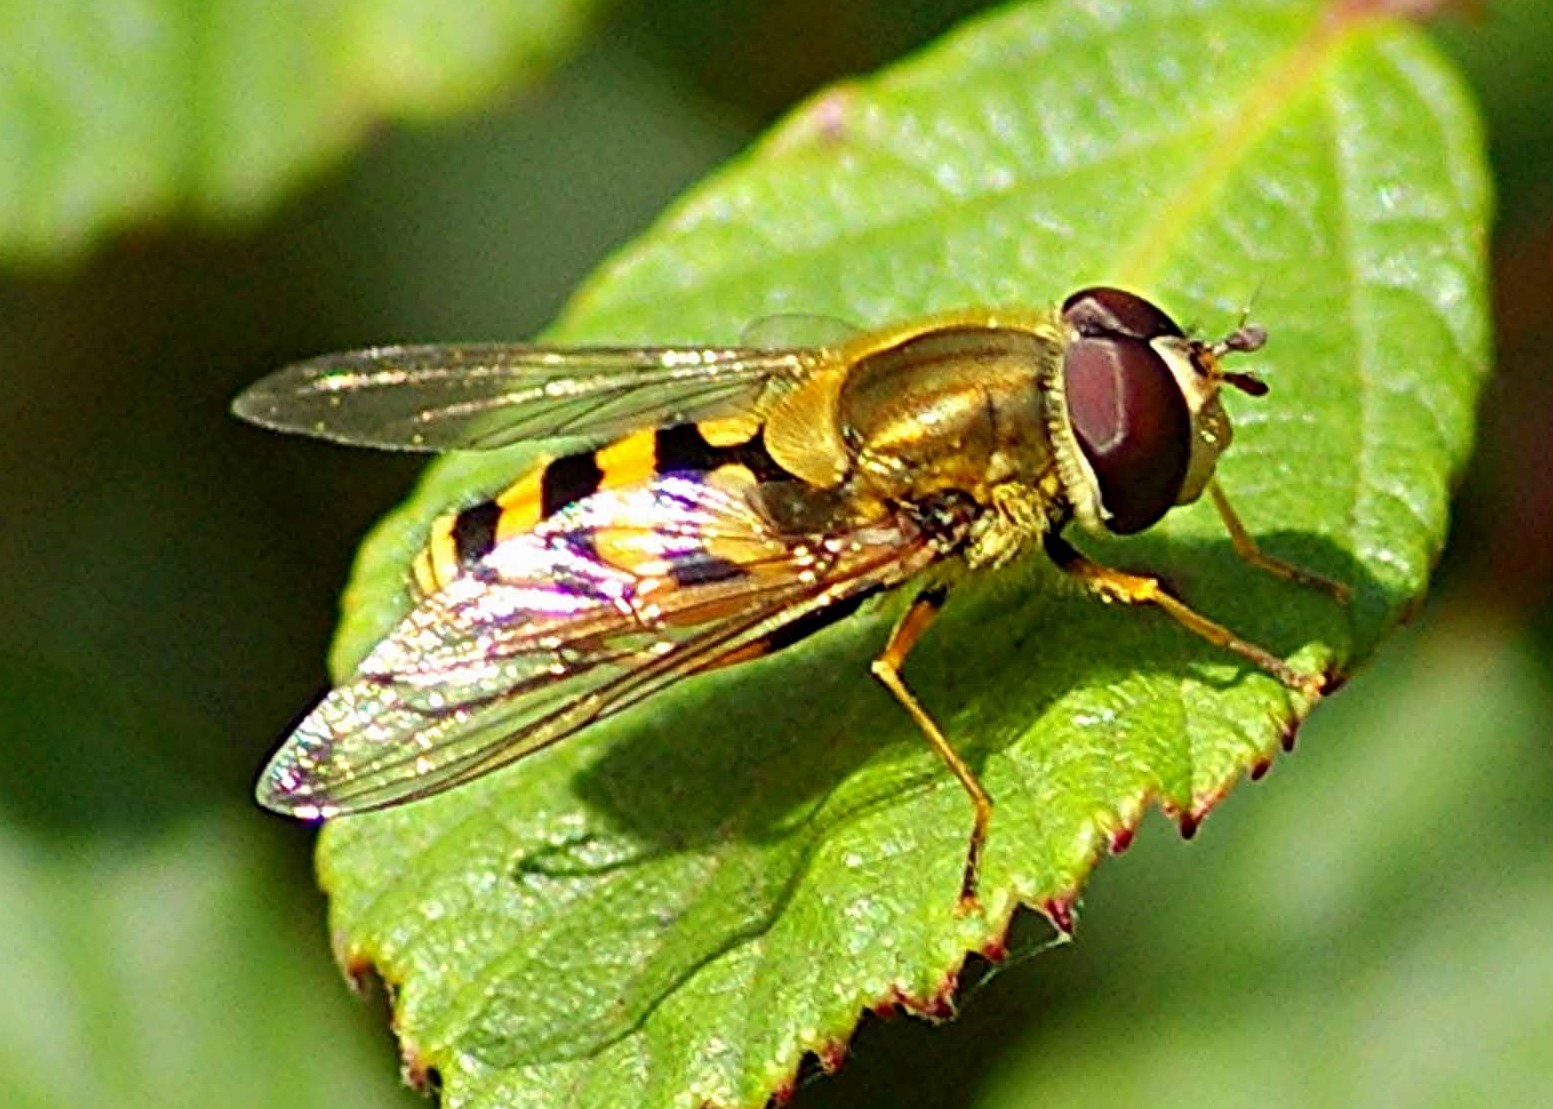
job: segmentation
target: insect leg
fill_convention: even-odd
[[[1291,667],[1282,659],[1195,611],[1171,594],[1153,577],[1129,574],[1093,562],[1057,535],[1049,534],[1043,539],[1047,553],[1062,570],[1078,579],[1105,601],[1127,604],[1151,604],[1159,608],[1188,630],[1219,647],[1240,656],[1275,677],[1291,690],[1310,699],[1318,698],[1325,689],[1325,679],[1319,675],[1304,674]]]
[[[978,871],[992,809],[992,801],[972,770],[957,753],[934,721],[922,707],[901,677],[900,670],[908,654],[941,609],[947,598],[947,588],[937,586],[922,590],[893,630],[884,650],[871,664],[871,673],[887,688],[913,719],[934,751],[950,769],[970,797],[976,811],[964,867],[957,911],[962,914],[979,912],[980,906],[977,896]]]
[[[1208,488],[1213,503],[1228,533],[1235,551],[1243,560],[1260,569],[1290,582],[1324,591],[1340,603],[1346,604],[1351,596],[1351,589],[1347,585],[1307,571],[1262,552],[1231,506],[1217,479],[1210,480]]]

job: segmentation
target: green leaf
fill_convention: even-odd
[[[1478,130],[1461,88],[1425,38],[1403,22],[1302,2],[1033,4],[985,19],[893,71],[821,94],[754,151],[688,197],[576,298],[554,339],[731,341],[752,318],[793,310],[873,323],[963,304],[1045,304],[1090,281],[1135,286],[1210,333],[1230,329],[1249,299],[1273,340],[1255,364],[1273,387],[1267,400],[1230,399],[1239,435],[1220,472],[1247,522],[1268,549],[1356,586],[1350,608],[1258,573],[1236,558],[1210,508],[1198,504],[1138,540],[1086,546],[1115,563],[1163,572],[1198,608],[1306,667],[1352,668],[1420,597],[1445,535],[1448,486],[1469,451],[1474,398],[1487,364],[1484,257],[1488,202]],[[1190,830],[1238,777],[1267,763],[1304,715],[1278,684],[1193,639],[1156,612],[1118,610],[1060,590],[1037,556],[996,577],[963,586],[906,667],[909,680],[997,800],[977,919],[952,913],[971,812],[963,793],[866,670],[895,610],[871,610],[772,659],[700,677],[519,766],[426,802],[329,826],[320,859],[340,959],[375,966],[400,989],[395,1024],[410,1057],[439,1073],[450,1106],[756,1105],[791,1088],[806,1052],[832,1064],[867,1008],[947,1012],[967,951],[999,952],[1016,906],[1042,906],[1062,929],[1086,874],[1157,803]],[[334,657],[341,674],[405,611],[405,568],[436,513],[499,489],[524,463],[520,452],[442,459],[364,547]]]
[[[467,109],[516,79],[529,78],[572,43],[593,5],[589,0],[496,0],[451,6],[428,0],[348,0],[327,4],[290,0],[257,4],[228,0],[191,5],[162,0],[15,0],[0,9],[0,243],[0,258],[53,255],[78,249],[108,229],[171,212],[191,211],[205,218],[249,216],[297,181],[339,157],[383,117],[422,117]]]
[[[289,1107],[293,1109],[383,1109],[397,1102],[390,1052],[363,1027],[363,1014],[341,990],[330,988],[331,969],[306,943],[309,922],[274,851],[256,846],[253,828],[229,817],[208,817],[145,837],[75,837],[61,845],[27,834],[0,810],[0,1074],[7,1109],[166,1109],[173,1106]]]

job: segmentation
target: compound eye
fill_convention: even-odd
[[[1165,336],[1182,337],[1183,333],[1177,324],[1152,302],[1126,291],[1110,287],[1097,286],[1082,289],[1068,297],[1061,309],[1064,320],[1081,335],[1088,337],[1125,336],[1146,341]]]
[[[1079,446],[1096,477],[1108,529],[1119,534],[1132,534],[1155,524],[1177,501],[1186,477],[1191,456],[1192,435],[1191,418],[1185,398],[1166,362],[1146,341],[1115,335],[1096,338],[1076,337],[1066,348],[1063,372],[1068,415]]]

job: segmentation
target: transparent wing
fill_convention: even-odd
[[[761,653],[768,636],[836,605],[897,584],[933,561],[936,550],[909,525],[890,521],[831,537],[777,535],[747,497],[716,488],[695,475],[670,475],[631,489],[600,492],[557,514],[535,531],[499,544],[477,570],[425,599],[364,661],[351,680],[330,692],[288,738],[259,779],[258,798],[268,808],[310,819],[390,806],[444,790],[523,757],[698,671]]]
[[[232,404],[235,415],[264,427],[353,445],[403,450],[491,449],[520,441],[563,438],[608,439],[645,426],[699,420],[750,406],[771,383],[799,380],[825,355],[820,352],[797,349],[709,348],[574,348],[503,344],[382,347],[321,357],[284,368],[249,387]]]

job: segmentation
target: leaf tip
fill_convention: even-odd
[[[341,970],[352,992],[361,997],[376,996],[380,991],[385,996],[392,996],[391,986],[384,980],[376,965],[369,957],[358,951],[346,951],[340,953],[338,961]]]
[[[1008,958],[1010,952],[1007,940],[1006,929],[984,941],[977,949],[977,953],[989,963],[995,966],[1000,964]]]
[[[397,1008],[400,989],[398,982],[387,974],[378,962],[363,950],[343,944],[336,936],[335,948],[336,960],[352,992],[365,1001],[381,999],[385,1021],[393,1031],[399,1047],[401,1080],[412,1090],[436,1102],[440,1101],[443,1082],[440,1069],[405,1034],[398,1021]]]
[[[900,1015],[900,1008],[893,995],[877,1002],[868,1007],[867,1011],[882,1020],[888,1021],[893,1020]]]
[[[1118,856],[1126,852],[1134,841],[1136,830],[1133,825],[1124,825],[1113,829],[1108,833],[1108,853],[1113,856]]]
[[[845,1063],[848,1053],[848,1042],[843,1039],[833,1039],[815,1049],[814,1055],[822,1071],[828,1076],[835,1075]]]
[[[1322,676],[1322,697],[1328,697],[1342,689],[1347,683],[1350,676],[1347,670],[1334,662],[1324,669]],[[1299,726],[1297,720],[1293,727]]]
[[[1056,931],[1064,938],[1071,938],[1075,932],[1074,898],[1069,896],[1047,899],[1040,907],[1041,912],[1045,915]]]
[[[1198,808],[1188,809],[1179,813],[1176,818],[1179,834],[1183,840],[1190,840],[1194,838],[1206,813],[1207,803]]]
[[[432,1063],[406,1043],[401,1041],[401,1073],[404,1084],[417,1093],[432,1099],[434,1103],[439,1102],[443,1085],[441,1073],[437,1066]]]
[[[898,984],[892,987],[888,996],[875,1007],[875,1012],[887,1019],[902,1011],[930,1021],[940,1022],[950,1020],[955,1014],[954,998],[959,986],[958,971],[950,971],[943,976],[935,988],[924,994],[916,994],[909,988]]]

